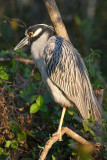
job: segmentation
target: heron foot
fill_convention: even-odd
[[[61,130],[57,130],[57,132],[56,132],[51,136],[59,135],[59,141],[63,141],[62,138]]]

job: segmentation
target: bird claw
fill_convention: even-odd
[[[52,135],[52,136],[56,136],[59,135],[59,141],[64,141],[62,139],[61,130],[59,130]]]

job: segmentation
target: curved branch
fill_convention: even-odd
[[[61,135],[64,135],[65,133],[70,136],[70,137],[74,139],[80,143],[84,145],[86,145],[91,148],[92,151],[93,149],[93,145],[89,142],[73,131],[67,127],[63,127],[61,131]],[[59,140],[59,135],[56,134],[48,140],[46,144],[44,149],[41,154],[39,160],[44,160],[46,157],[50,149],[55,142]]]

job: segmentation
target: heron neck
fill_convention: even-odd
[[[45,32],[47,33],[45,33],[42,35],[36,40],[32,43],[31,47],[31,51],[33,58],[35,62],[35,63],[39,69],[44,65],[44,50],[47,44],[48,40],[51,36],[50,37],[49,33]]]

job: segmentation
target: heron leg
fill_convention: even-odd
[[[66,109],[66,106],[63,106],[63,108],[60,120],[59,126],[57,132],[54,134],[59,134],[59,141],[63,140],[62,139],[61,130],[64,117]]]

